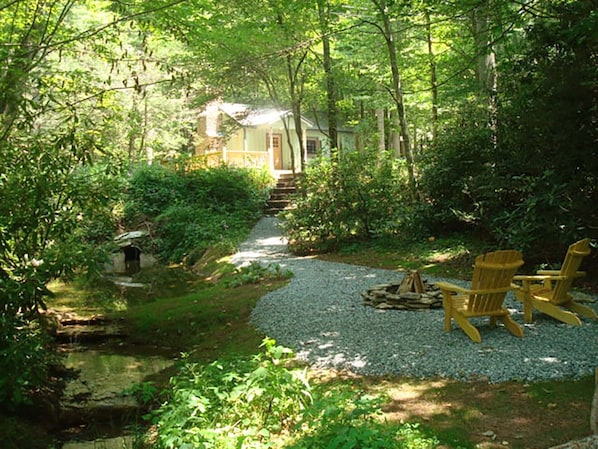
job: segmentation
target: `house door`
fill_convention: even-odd
[[[273,154],[274,170],[280,170],[283,168],[282,163],[282,134],[276,134],[268,134],[267,137],[268,140],[267,145],[268,148],[272,147]]]

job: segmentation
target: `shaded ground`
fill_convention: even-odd
[[[384,409],[389,419],[410,422],[414,420],[430,426],[438,432],[444,432],[457,438],[463,434],[480,448],[498,448],[503,447],[535,449],[546,448],[590,434],[589,423],[592,380],[575,383],[579,387],[578,394],[571,396],[568,387],[563,395],[559,395],[559,384],[548,384],[533,386],[511,382],[498,384],[472,383],[466,385],[440,382],[429,385],[429,389],[422,391],[422,383],[401,382],[397,383],[392,381],[384,384],[392,402]]]
[[[484,382],[461,382],[442,380],[420,380],[386,377],[382,378],[364,377],[327,372],[320,374],[320,381],[353,383],[356,387],[387,395],[388,401],[383,410],[385,419],[402,423],[416,423],[438,437],[443,442],[437,449],[460,448],[493,449],[503,448],[524,449],[544,449],[590,435],[590,410],[594,379],[589,377],[572,382],[549,382],[529,384],[518,382],[510,382],[491,384]]]
[[[349,383],[366,390],[387,395],[388,401],[384,409],[385,418],[392,421],[416,423],[444,442],[439,448],[496,449],[501,448],[524,449],[546,449],[570,440],[582,438],[590,434],[590,411],[594,385],[593,377],[572,381],[532,383],[512,382],[489,384],[483,381],[465,383],[445,380],[418,380],[388,377],[360,377],[344,373],[317,373],[318,381]],[[269,290],[284,285],[284,281],[245,285],[230,289],[214,285],[192,295],[162,300],[129,308],[119,314],[128,324],[132,340],[138,343],[175,343],[182,348],[192,348],[192,358],[202,361],[209,361],[235,353],[254,354],[260,352],[258,347],[262,337],[248,325],[249,316],[256,301]],[[471,269],[470,254],[464,249],[452,254],[437,247],[425,258],[397,261],[395,252],[354,251],[350,254],[329,256],[338,261],[385,267],[415,269],[426,265],[429,269],[455,276],[462,270],[468,274]],[[33,430],[15,430],[31,439]],[[43,446],[27,443],[32,448]]]
[[[519,449],[544,449],[590,435],[590,414],[592,398],[594,391],[594,378],[589,376],[580,380],[535,383],[509,382],[490,384],[484,382],[422,381],[387,378],[380,379],[362,378],[357,380],[360,384],[388,394],[389,402],[384,410],[386,419],[402,422],[417,422],[454,441],[454,445],[439,448],[472,447],[482,449],[510,448]],[[482,247],[471,250],[463,245],[452,251],[443,249],[442,242],[417,243],[421,251],[399,251],[365,247],[342,253],[324,254],[317,257],[325,260],[394,269],[418,269],[426,273],[464,279],[468,278],[476,254],[484,251]],[[594,276],[589,276],[578,284],[587,292],[596,293],[598,289]],[[456,442],[470,441],[473,446],[460,444]],[[579,344],[595,344],[590,341]]]

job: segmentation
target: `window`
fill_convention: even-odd
[[[317,152],[319,148],[319,140],[315,138],[308,138],[306,142],[306,150],[308,155],[315,155]]]

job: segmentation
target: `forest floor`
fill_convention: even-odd
[[[530,383],[515,381],[491,384],[483,379],[470,382],[461,382],[443,379],[418,380],[396,377],[374,377],[327,371],[314,373],[314,382],[350,383],[369,392],[385,395],[389,400],[383,409],[385,420],[403,423],[416,423],[430,435],[434,435],[443,443],[436,449],[496,449],[500,448],[525,449],[545,449],[590,435],[590,412],[595,383],[594,375],[575,380]],[[286,281],[271,279],[265,282],[238,286],[234,290],[214,288],[206,297],[210,305],[217,299],[218,306],[206,314],[206,304],[199,298],[198,303],[205,315],[199,327],[203,329],[202,338],[191,342],[182,341],[177,337],[179,343],[196,347],[192,357],[206,362],[241,351],[247,354],[256,353],[263,337],[247,324],[254,303],[266,292],[281,286]],[[475,255],[484,250],[481,246],[472,247],[461,241],[428,241],[404,251],[387,250],[359,245],[347,251],[317,256],[323,259],[355,264],[404,270],[419,269],[425,274],[465,279],[471,275],[471,269]],[[175,317],[170,323],[140,324],[134,327],[147,330],[138,337],[147,340],[159,327],[177,325],[177,321]],[[144,323],[142,308],[135,315],[128,313],[130,322]],[[163,316],[159,310],[151,309],[150,316]],[[166,303],[161,307],[173,311],[172,304]],[[169,334],[167,328],[160,335]],[[222,313],[226,314],[224,327]],[[208,322],[217,324],[208,327]]]
[[[425,433],[442,441],[436,449],[545,449],[590,435],[590,415],[595,385],[594,375],[574,380],[529,383],[516,381],[490,384],[483,379],[467,382],[438,379],[419,380],[389,376],[380,378],[328,371],[313,371],[313,382],[350,384],[369,392],[385,395],[389,399],[383,408],[384,418],[394,422],[417,424]],[[250,314],[256,302],[267,292],[285,285],[286,279],[267,278],[256,284],[248,283],[232,288],[224,282],[205,282],[177,277],[176,285],[187,285],[187,292],[178,292],[175,296],[151,301],[116,311],[107,309],[95,311],[123,319],[130,331],[129,343],[170,345],[174,350],[185,351],[193,347],[189,357],[200,362],[207,362],[236,355],[250,355],[258,353],[263,336],[248,324]],[[482,248],[472,249],[463,243],[453,241],[424,243],[405,251],[384,251],[379,248],[357,246],[348,251],[318,256],[323,259],[378,267],[408,270],[421,269],[423,273],[465,279],[470,275],[472,259]],[[56,289],[57,296],[49,306],[78,308],[98,305],[97,299],[73,283]],[[212,257],[200,271],[215,273],[223,269],[212,262],[218,257]],[[583,286],[595,292],[595,282]],[[398,258],[397,254],[410,254],[409,258]],[[189,316],[193,317],[193,327],[189,327]],[[165,278],[154,274],[155,279]],[[165,375],[164,386],[169,379]],[[164,288],[171,288],[166,282]]]
[[[595,385],[595,377],[589,376],[583,379],[567,381],[529,383],[521,382],[507,382],[492,384],[483,381],[466,383],[442,380],[379,379],[361,378],[359,382],[389,395],[390,401],[384,410],[387,419],[403,422],[417,422],[430,427],[440,434],[448,433],[448,440],[468,440],[478,449],[516,448],[525,449],[544,449],[590,435],[590,414]],[[385,268],[409,270],[416,269],[426,273],[461,279],[469,279],[475,256],[488,250],[482,242],[473,243],[458,239],[452,242],[431,240],[412,244],[407,251],[386,250],[379,247],[357,246],[353,249],[318,256],[325,260]],[[587,293],[598,294],[598,278],[591,273],[579,286]],[[455,446],[442,446],[438,449],[444,449]]]

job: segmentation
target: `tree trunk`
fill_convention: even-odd
[[[305,151],[303,137],[303,130],[301,116],[301,107],[303,88],[297,76],[300,71],[301,65],[305,58],[306,54],[304,53],[295,67],[293,65],[292,55],[287,55],[287,65],[290,92],[291,104],[296,133],[299,143],[300,165],[302,173],[305,169],[306,162],[305,159]],[[291,147],[291,161],[293,173],[296,171],[296,164],[295,155],[293,150]]]
[[[382,29],[384,36],[390,61],[392,77],[392,84],[391,93],[396,106],[404,148],[407,166],[409,190],[414,198],[417,194],[416,187],[414,163],[408,130],[403,95],[402,83],[398,66],[398,62],[397,51],[394,38],[394,32],[388,12],[388,6],[386,0],[372,0],[378,9],[382,20]]]
[[[485,0],[472,10],[472,21],[477,60],[477,76],[480,87],[482,99],[487,104],[488,116],[488,123],[492,133],[493,144],[496,145],[497,118],[498,110],[497,105],[498,77],[496,63],[496,56],[494,51],[492,35],[490,27],[490,13],[491,9],[490,0]]]
[[[328,26],[329,22],[330,4],[325,0],[318,0],[317,3],[320,25],[323,50],[323,64],[326,77],[327,101],[327,114],[329,142],[331,153],[338,148],[338,132],[337,127],[338,123],[337,102],[336,86],[332,69],[332,60],[330,46],[329,28]]]
[[[428,50],[430,73],[430,79],[432,102],[432,138],[435,142],[438,132],[438,91],[437,74],[435,57],[433,49],[433,45],[431,27],[431,21],[429,12],[426,8],[424,12],[426,24],[426,35]]]
[[[384,152],[386,149],[385,125],[385,118],[384,109],[378,108],[375,113],[376,113],[377,124],[378,134],[378,148],[379,152]]]
[[[392,114],[391,118],[393,125],[393,130],[391,136],[392,147],[394,150],[394,155],[397,157],[405,157],[405,152],[404,152],[400,134],[401,133],[397,131],[400,129],[400,125],[397,114]]]

